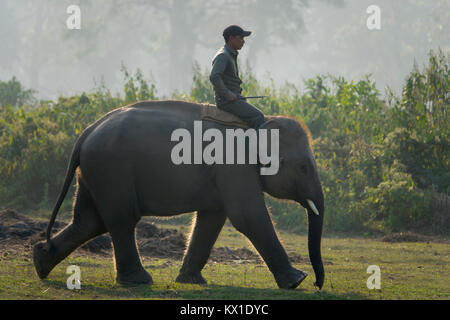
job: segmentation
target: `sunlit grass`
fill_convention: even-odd
[[[0,299],[450,299],[450,270],[449,263],[450,245],[441,243],[389,243],[365,239],[357,239],[323,238],[322,252],[325,263],[326,279],[323,289],[319,291],[313,286],[314,274],[310,264],[306,262],[294,266],[307,272],[310,276],[295,290],[282,290],[278,289],[272,275],[263,263],[253,263],[234,261],[223,263],[209,262],[202,273],[209,285],[191,285],[174,283],[182,260],[162,259],[143,257],[143,265],[152,276],[155,283],[151,286],[122,286],[115,284],[112,257],[96,255],[89,256],[76,253],[72,255],[55,268],[46,280],[38,280],[29,254],[15,255],[11,254],[0,257]],[[305,236],[290,234],[281,232],[279,236],[288,252],[307,258],[307,240]],[[226,246],[232,248],[251,247],[248,241],[230,226],[226,225],[215,247]],[[78,265],[81,270],[81,290],[70,290],[65,286],[69,275],[65,272],[69,265]],[[371,275],[365,272],[370,265],[378,265],[381,270],[381,290],[369,290],[366,285],[367,278]],[[187,233],[188,227],[177,227]]]

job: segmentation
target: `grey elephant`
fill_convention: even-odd
[[[276,175],[260,175],[259,164],[213,165],[184,164],[176,165],[171,160],[171,151],[176,143],[170,139],[174,130],[181,128],[193,131],[193,122],[200,119],[201,104],[176,101],[144,101],[113,110],[85,129],[74,145],[63,186],[52,214],[47,231],[47,241],[36,243],[33,249],[33,260],[39,278],[46,278],[52,269],[79,246],[97,236],[109,232],[112,239],[117,283],[152,283],[152,278],[142,266],[135,240],[135,227],[142,216],[170,216],[196,211],[194,226],[178,277],[175,281],[183,283],[207,283],[200,273],[209,257],[212,248],[227,218],[235,228],[249,239],[264,260],[280,288],[295,288],[306,278],[307,274],[292,267],[275,231],[264,200],[264,191],[277,198],[295,200],[308,210],[308,249],[316,280],[315,285],[322,289],[324,281],[324,270],[321,255],[321,242],[324,213],[324,198],[310,141],[310,134],[306,127],[293,119],[284,117],[268,117],[262,128],[279,130],[279,169]],[[51,240],[50,234],[57,213],[75,175],[77,180],[72,222]],[[203,121],[204,129],[213,128],[224,131],[227,125],[207,121]]]

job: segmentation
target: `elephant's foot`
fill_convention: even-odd
[[[200,272],[192,274],[186,273],[180,273],[177,277],[175,281],[179,283],[198,284],[207,284],[207,282],[203,277]]]
[[[119,272],[118,271],[116,279],[117,283],[124,285],[131,284],[153,284],[153,282],[152,278],[149,273],[142,268],[141,268],[137,271],[127,273]]]
[[[53,268],[54,264],[53,262],[54,258],[50,252],[46,248],[46,242],[39,242],[34,245],[33,250],[33,260],[36,271],[40,279],[46,278]]]
[[[305,272],[292,268],[292,269],[285,273],[281,274],[275,276],[275,279],[280,289],[294,289],[309,275]]]

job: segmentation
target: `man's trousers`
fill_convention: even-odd
[[[265,118],[263,113],[260,110],[248,103],[243,99],[239,99],[237,100],[217,105],[218,108],[224,111],[229,112],[235,115],[241,119],[245,122],[251,127],[257,129],[265,122]]]

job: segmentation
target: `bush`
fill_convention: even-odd
[[[409,230],[413,230],[428,229],[432,222],[431,201],[431,194],[421,189],[417,188],[410,174],[406,173],[400,165],[397,163],[390,169],[385,181],[381,182],[376,188],[366,187],[366,198],[363,202],[365,209],[369,211],[369,220],[366,226],[378,228],[385,232],[395,232]]]
[[[248,67],[242,71],[244,95],[268,95],[268,98],[251,101],[266,114],[278,114],[300,119],[309,127],[320,178],[325,196],[325,230],[360,234],[409,230],[449,233],[449,219],[448,192],[450,185],[448,91],[448,56],[431,52],[429,63],[421,72],[416,66],[408,77],[401,98],[390,94],[388,103],[382,100],[374,82],[368,76],[356,82],[324,74],[307,80],[304,92],[289,82],[277,89],[271,79],[266,83],[259,82]],[[145,79],[139,69],[133,75],[123,66],[124,79],[123,98],[118,95],[114,99],[106,88],[101,87],[92,92],[70,97],[59,97],[57,101],[43,101],[33,105],[31,91],[23,89],[14,78],[8,83],[0,83],[0,88],[7,88],[0,97],[3,104],[0,110],[0,204],[12,206],[22,209],[51,208],[59,192],[75,139],[90,124],[112,109],[141,100],[156,99],[156,86]],[[279,227],[296,232],[305,232],[307,228],[306,217],[299,205],[266,197],[273,219]],[[214,94],[209,79],[209,72],[195,65],[193,81],[189,93],[173,93],[171,98],[210,103],[214,103]]]
[[[391,140],[392,157],[397,158],[405,165],[416,183],[423,189],[434,185],[440,192],[447,193],[450,187],[450,122],[449,105],[450,79],[449,56],[440,51],[438,53],[430,52],[429,57],[429,62],[421,72],[415,64],[412,71],[408,76],[400,99],[391,98],[393,106],[393,114],[392,121],[398,129],[392,133]]]
[[[35,108],[26,106],[16,107],[9,105],[0,112],[0,203],[20,209],[42,207],[46,205],[48,209],[54,202],[62,185],[70,154],[77,136],[91,123],[105,113],[123,103],[122,101],[113,98],[107,93],[93,93],[88,96],[84,94],[68,98],[60,97],[56,103],[50,102],[43,102]]]

